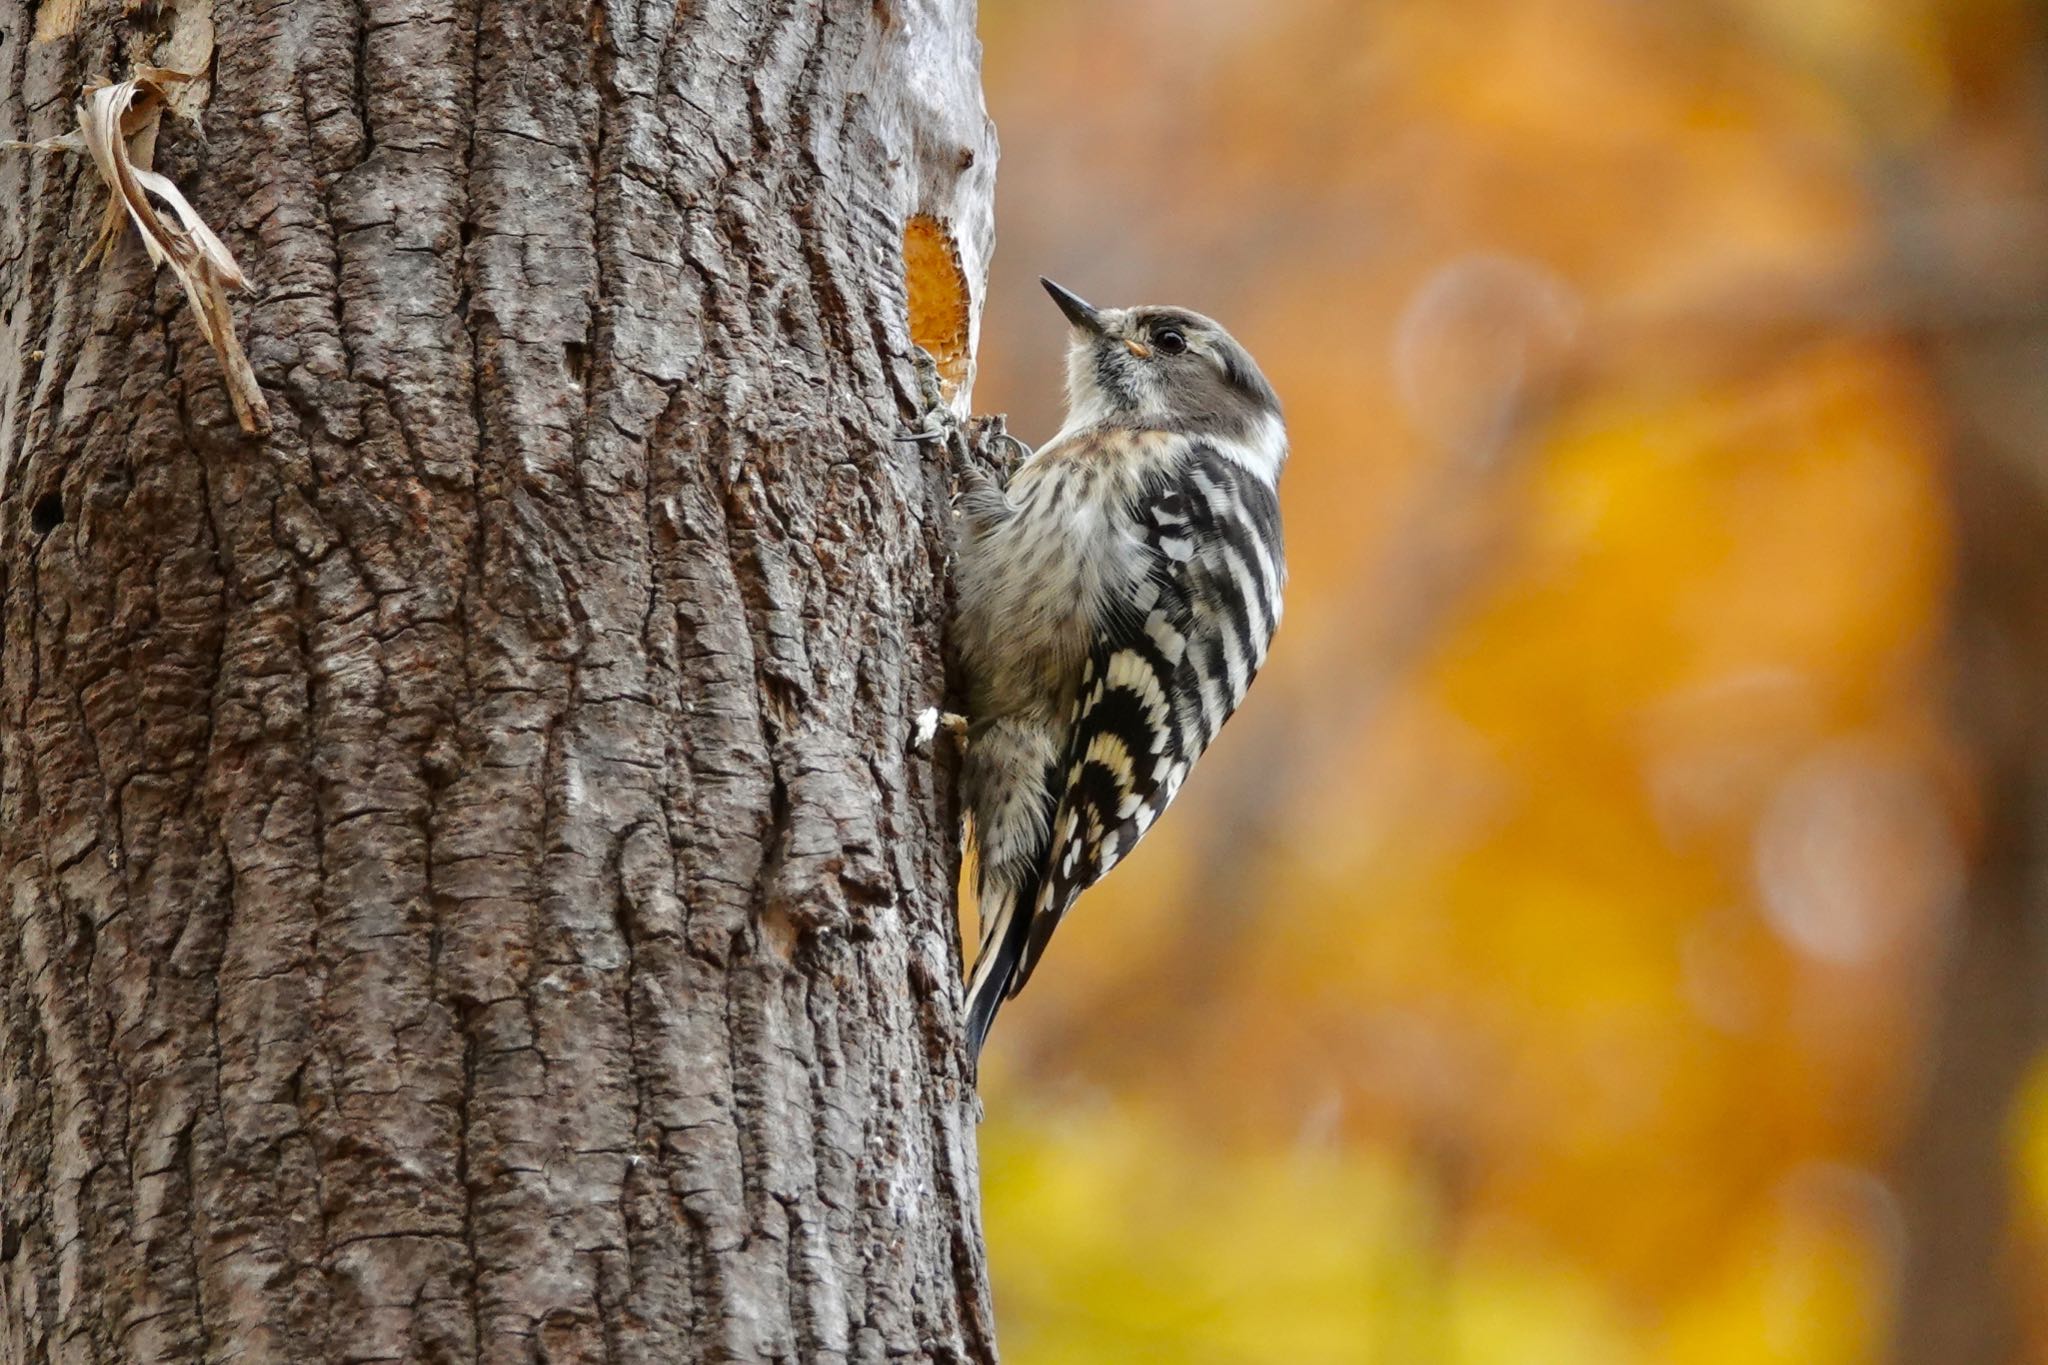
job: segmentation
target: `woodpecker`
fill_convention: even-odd
[[[1097,308],[1048,279],[1041,282],[1070,323],[1066,423],[1050,441],[1020,462],[1004,483],[980,466],[963,468],[954,639],[968,705],[962,782],[979,856],[980,951],[968,987],[967,1039],[977,1057],[1001,1003],[1021,991],[1074,899],[1126,856],[1180,790],[1190,769],[1244,697],[1278,627],[1285,572],[1276,484],[1289,449],[1278,397],[1248,352],[1212,319],[1177,307]]]

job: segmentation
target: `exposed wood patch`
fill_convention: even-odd
[[[67,36],[74,31],[84,5],[84,0],[44,0],[36,12],[33,40],[37,43],[45,43]]]
[[[918,213],[910,218],[904,234],[903,252],[911,339],[935,359],[946,398],[952,399],[968,376],[971,357],[971,289],[962,267],[959,249],[948,226],[933,216]]]

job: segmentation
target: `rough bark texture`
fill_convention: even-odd
[[[994,1357],[978,1227],[971,1088],[959,1051],[952,797],[942,771],[906,748],[914,713],[940,699],[946,482],[928,449],[889,440],[916,416],[902,241],[914,214],[949,238],[969,352],[989,242],[994,143],[980,100],[971,0],[551,4],[536,0],[185,0],[161,5],[0,1],[0,139],[61,134],[81,83],[157,59],[211,17],[213,77],[204,135],[167,123],[155,158],[235,250],[257,289],[236,311],[277,427],[267,442],[242,437],[180,293],[126,234],[103,271],[75,274],[105,192],[78,158],[0,154],[0,1361],[983,1361]]]

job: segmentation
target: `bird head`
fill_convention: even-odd
[[[1048,278],[1040,281],[1071,324],[1068,370],[1069,429],[1103,424],[1167,430],[1247,441],[1279,423],[1280,401],[1248,351],[1213,320],[1183,308],[1153,306],[1100,310]]]

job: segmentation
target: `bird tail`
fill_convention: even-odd
[[[1024,913],[1035,887],[999,887],[983,883],[981,900],[985,926],[981,948],[967,991],[966,1028],[970,1054],[977,1061],[998,1009],[1011,992],[1028,938],[1028,916]]]

